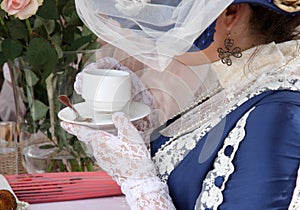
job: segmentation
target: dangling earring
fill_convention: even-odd
[[[221,49],[223,48],[218,48],[217,52],[220,54],[218,55],[222,62],[222,63],[228,65],[226,66],[230,66],[232,65],[232,61],[230,57],[231,55],[237,58],[243,57],[242,56],[241,49],[240,47],[236,47],[231,51],[230,51],[234,44],[234,40],[230,38],[230,32],[229,34],[228,32],[227,37],[224,42],[225,48],[225,50]]]

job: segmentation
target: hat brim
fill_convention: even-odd
[[[289,15],[300,13],[300,11],[296,12],[291,12],[285,11],[276,6],[273,2],[274,1],[270,2],[270,0],[236,0],[232,3],[234,4],[245,3],[256,4],[262,6],[263,6],[279,13]]]

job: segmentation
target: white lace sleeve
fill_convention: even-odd
[[[162,182],[158,177],[154,177],[150,178],[137,180],[129,179],[124,182],[121,186],[122,192],[126,195],[126,199],[132,210],[141,210],[139,209],[148,210],[176,210],[169,195],[168,187],[166,183]]]
[[[107,132],[90,128],[85,126],[62,122],[61,124],[64,129],[71,134],[75,135],[80,140],[92,146],[93,150],[93,154],[100,167],[113,177],[113,178],[121,187],[123,192],[126,196],[128,202],[132,209],[147,209],[151,210],[162,209],[175,209],[170,198],[167,185],[158,178],[154,164],[151,159],[150,154],[143,139],[140,134],[125,115],[124,113],[114,113],[112,119],[118,132],[117,136]]]
[[[299,210],[300,208],[300,165],[299,167],[298,174],[296,184],[296,188],[295,186],[294,192],[291,203],[290,204],[288,210]]]

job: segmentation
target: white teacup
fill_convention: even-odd
[[[90,108],[96,111],[105,112],[110,112],[119,111],[127,105],[131,98],[131,82],[130,73],[118,70],[104,69],[88,69],[83,72],[82,83],[82,96],[85,101],[89,104]]]

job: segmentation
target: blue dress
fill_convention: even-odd
[[[195,208],[197,199],[202,190],[203,182],[209,171],[213,169],[213,164],[218,152],[223,145],[225,139],[241,117],[255,106],[247,118],[245,129],[246,134],[237,151],[233,159],[234,171],[229,177],[222,192],[223,196],[223,201],[218,209],[223,210],[255,210],[278,209],[288,209],[296,182],[297,176],[297,172],[300,162],[300,92],[284,90],[278,91],[268,91],[254,97],[243,104],[226,116],[219,124],[225,123],[225,127],[216,126],[207,133],[169,175],[167,182],[169,188],[170,194],[175,206],[179,210],[191,210]],[[210,157],[204,162],[199,163],[198,159],[206,140],[207,136],[221,131],[223,135],[215,135],[221,138],[217,146]],[[158,149],[170,139],[158,134],[159,128],[152,136],[151,151],[153,157]],[[221,187],[224,181],[224,177],[218,175],[213,182],[217,187]],[[225,155],[229,157],[234,150],[230,145],[225,148]],[[211,208],[206,207],[207,210]]]

